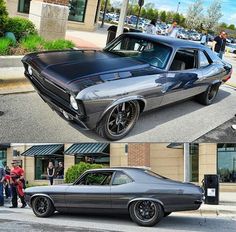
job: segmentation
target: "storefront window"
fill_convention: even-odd
[[[7,150],[3,149],[1,149],[0,152],[0,160],[4,166],[6,165],[7,161]]]
[[[70,0],[69,3],[69,18],[67,19],[74,21],[80,22],[84,22],[85,15],[87,3],[87,0]]]
[[[29,13],[30,5],[30,1],[32,0],[18,0],[18,12],[23,13],[27,13],[28,14]]]
[[[108,156],[102,156],[86,155],[87,156],[76,155],[75,158],[75,163],[77,164],[81,162],[89,163],[93,164],[91,163],[101,164],[107,166],[109,166],[110,161],[110,157]]]
[[[52,162],[56,170],[58,167],[59,162],[62,162],[64,165],[64,157],[62,156],[54,156],[56,157],[49,156],[43,157],[35,156],[35,179],[38,180],[42,180],[47,179],[47,169],[49,162]]]
[[[217,168],[217,172],[220,176],[220,181],[224,183],[224,182],[228,183],[227,182],[235,183],[236,181],[236,144],[218,144],[217,147],[217,161],[218,159]]]
[[[199,145],[197,144],[190,144],[190,181],[193,182],[198,182],[199,180],[199,150]]]

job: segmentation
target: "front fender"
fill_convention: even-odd
[[[98,122],[99,122],[110,109],[119,104],[122,103],[130,101],[134,101],[135,100],[141,102],[143,105],[142,109],[141,107],[141,112],[145,110],[146,103],[146,99],[145,101],[144,97],[140,96],[136,95],[138,96],[129,96],[121,98],[114,100],[111,104],[107,106],[103,113],[100,116]]]
[[[52,201],[53,205],[55,205],[53,200],[49,195],[41,193],[37,193],[33,195],[32,195],[30,199],[30,205],[32,205],[32,201],[35,197],[39,196],[43,196],[48,198]]]

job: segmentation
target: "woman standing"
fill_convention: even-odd
[[[50,185],[53,185],[53,180],[55,172],[55,169],[52,162],[49,162],[47,169],[47,173],[49,181],[50,181]]]

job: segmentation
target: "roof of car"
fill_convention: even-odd
[[[203,49],[202,48],[206,49],[206,46],[203,45],[199,43],[185,40],[181,39],[174,38],[167,36],[157,35],[153,35],[145,33],[129,33],[131,32],[123,34],[124,35],[129,35],[140,38],[146,39],[151,41],[156,42],[167,44],[168,44],[173,47],[182,47],[199,48]]]
[[[142,170],[140,171],[146,170],[146,168],[140,167],[108,167],[110,168],[105,168],[91,169],[87,171],[113,171],[128,170],[138,171]]]

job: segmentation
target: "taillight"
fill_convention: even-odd
[[[231,77],[233,70],[233,69],[232,67],[229,73],[223,80],[223,82],[224,82],[228,81]]]

